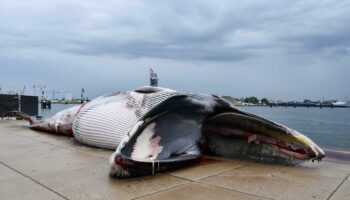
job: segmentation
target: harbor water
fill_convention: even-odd
[[[350,151],[350,108],[344,108],[313,108],[299,107],[295,108],[291,107],[263,107],[253,106],[251,107],[239,107],[243,110],[263,117],[281,124],[283,124],[300,132],[309,137],[319,145],[326,149],[332,149]]]
[[[308,108],[300,107],[296,108],[290,107],[272,107],[248,106],[246,107],[238,107],[243,110],[255,114],[297,130],[298,131],[308,136],[323,148],[350,151],[350,108],[322,108],[324,109],[316,108]],[[39,110],[39,115],[43,116],[43,117],[52,115],[59,111],[75,105],[59,104],[52,104],[52,108],[50,109]]]

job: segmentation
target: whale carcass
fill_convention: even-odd
[[[322,149],[310,139],[297,131],[255,115],[239,110],[220,96],[203,94],[198,94],[176,91],[171,89],[155,87],[142,87],[133,91],[119,92],[99,97],[85,104],[75,106],[59,112],[53,116],[39,121],[18,111],[10,114],[29,120],[33,129],[55,132],[73,136],[81,143],[99,148],[116,149],[109,159],[111,176],[122,177],[130,177],[147,175],[176,169],[198,161],[202,154],[207,153],[228,157],[239,157],[263,161],[295,163],[305,160],[321,160],[325,155]]]

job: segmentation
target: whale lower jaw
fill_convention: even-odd
[[[258,144],[254,143],[248,143],[247,140],[238,138],[234,139],[228,139],[227,137],[216,134],[207,134],[207,143],[210,153],[216,155],[228,158],[232,158],[245,159],[253,160],[258,162],[273,163],[281,164],[296,165],[302,163],[308,159],[299,159],[295,158],[296,153],[291,151],[285,150],[266,144],[262,143]],[[305,156],[301,153],[299,156],[301,158]]]
[[[121,166],[114,163],[110,165],[110,176],[114,177],[125,178],[130,177],[130,174],[128,170],[126,170]]]
[[[110,176],[115,177],[126,178],[131,176],[131,175],[130,171],[125,169],[120,165],[115,162],[115,157],[117,153],[118,152],[114,152],[110,157],[109,160],[110,172]]]

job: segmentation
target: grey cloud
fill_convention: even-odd
[[[246,2],[222,1],[164,1],[130,2],[117,1],[110,4],[106,4],[89,1],[79,1],[75,3],[64,1],[60,3],[41,2],[42,9],[27,4],[20,6],[12,6],[10,11],[0,13],[2,24],[0,30],[2,37],[3,48],[27,48],[46,47],[54,51],[58,51],[82,54],[111,55],[133,57],[146,57],[175,59],[231,61],[240,60],[256,56],[261,53],[261,49],[270,49],[283,48],[287,51],[291,49],[297,52],[307,49],[312,54],[318,52],[319,48],[334,48],[343,49],[348,47],[349,39],[346,35],[339,35],[341,31],[339,26],[349,26],[343,23],[348,19],[349,14],[343,13],[349,10],[349,5],[340,1],[334,1],[330,3],[315,1],[298,1],[262,2],[258,1]],[[6,22],[9,17],[13,17],[14,22]],[[328,30],[328,27],[336,27],[340,30]],[[322,32],[332,32],[328,34],[321,35]]]
[[[108,91],[119,85],[120,89],[129,89],[148,82],[145,72],[150,65],[158,67],[162,85],[184,90],[210,91],[214,92],[220,87],[220,92],[237,96],[258,95],[282,96],[289,98],[311,95],[318,98],[324,90],[333,95],[342,95],[350,85],[349,79],[344,75],[349,73],[350,1],[340,0],[258,1],[206,0],[184,1],[124,1],[120,0],[104,2],[85,0],[72,1],[68,0],[46,1],[34,0],[23,1],[4,0],[0,2],[0,55],[1,81],[16,84],[21,82],[30,83],[40,80],[49,84],[68,89],[73,85],[94,88],[96,96],[101,90]],[[338,70],[331,70],[336,65]],[[65,78],[70,81],[60,81]],[[315,89],[319,85],[323,86]]]

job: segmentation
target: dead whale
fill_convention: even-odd
[[[81,106],[76,106],[58,113],[50,118],[38,121],[21,113],[13,112],[13,115],[21,116],[32,122],[30,128],[67,134],[72,134],[81,143],[100,148],[117,149],[109,159],[110,169],[110,175],[117,177],[130,177],[150,175],[179,168],[198,161],[201,155],[208,152],[219,156],[248,158],[260,161],[297,163],[306,160],[321,160],[325,155],[324,151],[310,139],[297,131],[255,115],[241,111],[219,96],[181,92],[165,88],[151,87],[142,87],[133,91],[120,92],[103,96]]]

